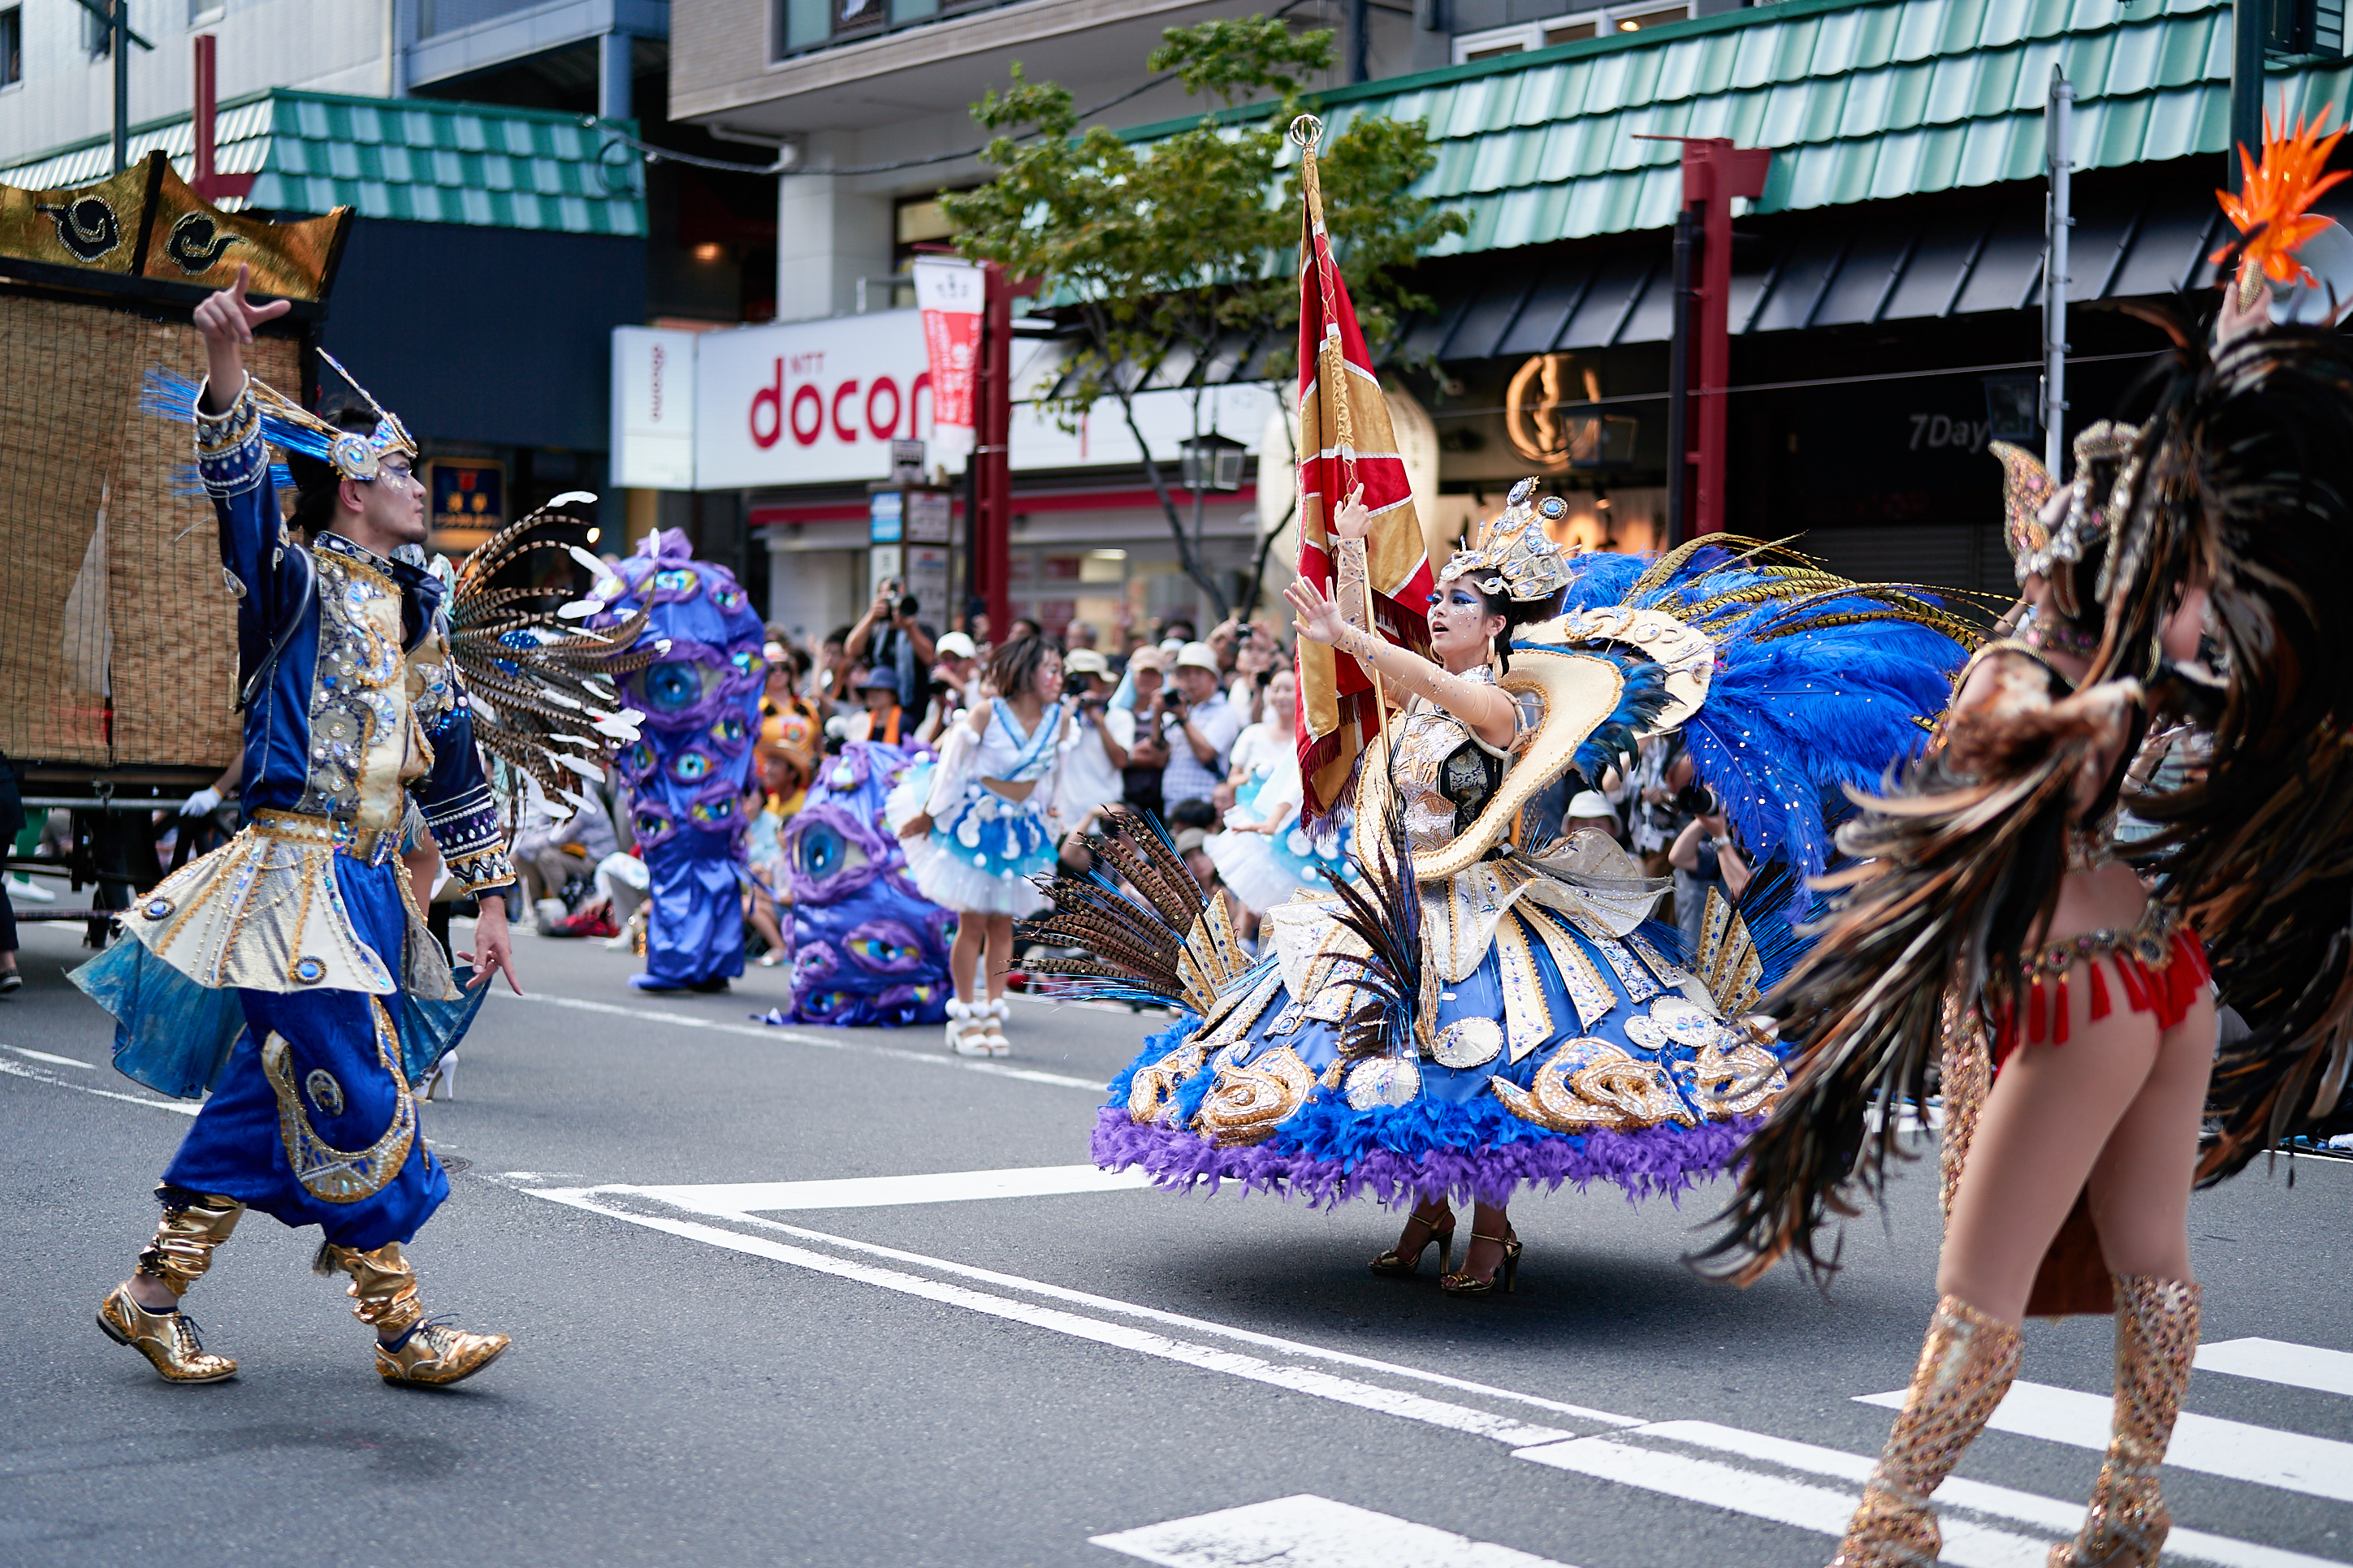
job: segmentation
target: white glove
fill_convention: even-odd
[[[207,786],[195,792],[181,808],[180,816],[193,817],[208,816],[218,808],[222,801],[222,795],[217,789]]]

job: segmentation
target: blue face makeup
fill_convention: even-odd
[[[1430,604],[1432,609],[1447,604],[1483,608],[1483,600],[1474,592],[1466,588],[1458,587],[1442,591],[1433,595]]]

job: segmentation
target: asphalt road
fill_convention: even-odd
[[[1147,1023],[1124,1014],[1017,1003],[1010,1062],[957,1063],[931,1032],[776,1030],[746,1017],[784,994],[778,971],[755,971],[729,996],[644,998],[625,988],[632,960],[584,942],[522,942],[527,998],[491,1001],[462,1054],[459,1100],[428,1108],[426,1132],[457,1172],[454,1196],[411,1248],[429,1309],[515,1336],[507,1357],[462,1388],[429,1394],[383,1386],[338,1286],[305,1271],[316,1237],[250,1217],[187,1302],[210,1344],[243,1361],[233,1383],[167,1387],[90,1321],[153,1223],[150,1190],[187,1116],[110,1069],[105,1017],[66,983],[79,927],[27,927],[25,986],[0,1012],[0,1563],[343,1563],[1286,1564],[1809,1568],[1823,1562],[1889,1416],[1862,1399],[1904,1386],[1934,1297],[1934,1164],[1898,1181],[1890,1222],[1857,1221],[1828,1299],[1786,1271],[1744,1293],[1700,1282],[1677,1262],[1712,1201],[1631,1207],[1610,1189],[1524,1199],[1513,1215],[1528,1249],[1516,1296],[1463,1302],[1365,1270],[1397,1224],[1366,1203],[1322,1213],[1260,1197],[1174,1195],[1090,1179],[1086,1137],[1102,1083],[1132,1054]],[[2353,1561],[2353,1164],[2303,1163],[2199,1195],[2190,1213],[2210,1345],[2166,1483],[2178,1530],[2167,1560],[2274,1568]],[[2111,1339],[2105,1319],[2031,1327],[2023,1384],[1947,1488],[1947,1561],[2033,1568],[2078,1516],[2104,1437]]]

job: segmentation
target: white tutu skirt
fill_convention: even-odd
[[[1050,901],[1031,879],[1054,873],[1057,851],[1039,806],[1013,802],[976,783],[925,836],[903,842],[909,876],[925,899],[951,910],[1028,917],[1045,910]],[[894,829],[921,814],[932,788],[933,765],[923,763],[907,770],[885,803],[884,819]]]
[[[1266,814],[1258,804],[1268,781],[1261,779],[1240,791],[1236,805],[1226,814],[1229,830],[1208,838],[1204,846],[1225,887],[1254,912],[1261,915],[1302,891],[1327,893],[1333,879],[1353,875],[1348,860],[1349,827],[1330,827],[1314,837],[1301,829],[1295,812],[1285,826],[1273,835],[1230,830],[1259,820]]]

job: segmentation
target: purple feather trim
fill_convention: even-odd
[[[1692,1129],[1672,1124],[1623,1132],[1605,1131],[1574,1137],[1547,1137],[1468,1150],[1434,1149],[1414,1157],[1377,1149],[1352,1166],[1265,1144],[1228,1148],[1187,1131],[1134,1123],[1123,1107],[1102,1107],[1092,1140],[1092,1160],[1107,1171],[1140,1166],[1163,1188],[1184,1193],[1205,1181],[1212,1192],[1227,1180],[1320,1208],[1371,1192],[1386,1205],[1445,1196],[1503,1205],[1523,1185],[1556,1191],[1566,1183],[1582,1191],[1596,1179],[1617,1183],[1633,1202],[1655,1194],[1677,1203],[1683,1192],[1736,1164],[1746,1139],[1762,1124],[1763,1117],[1744,1117]]]

